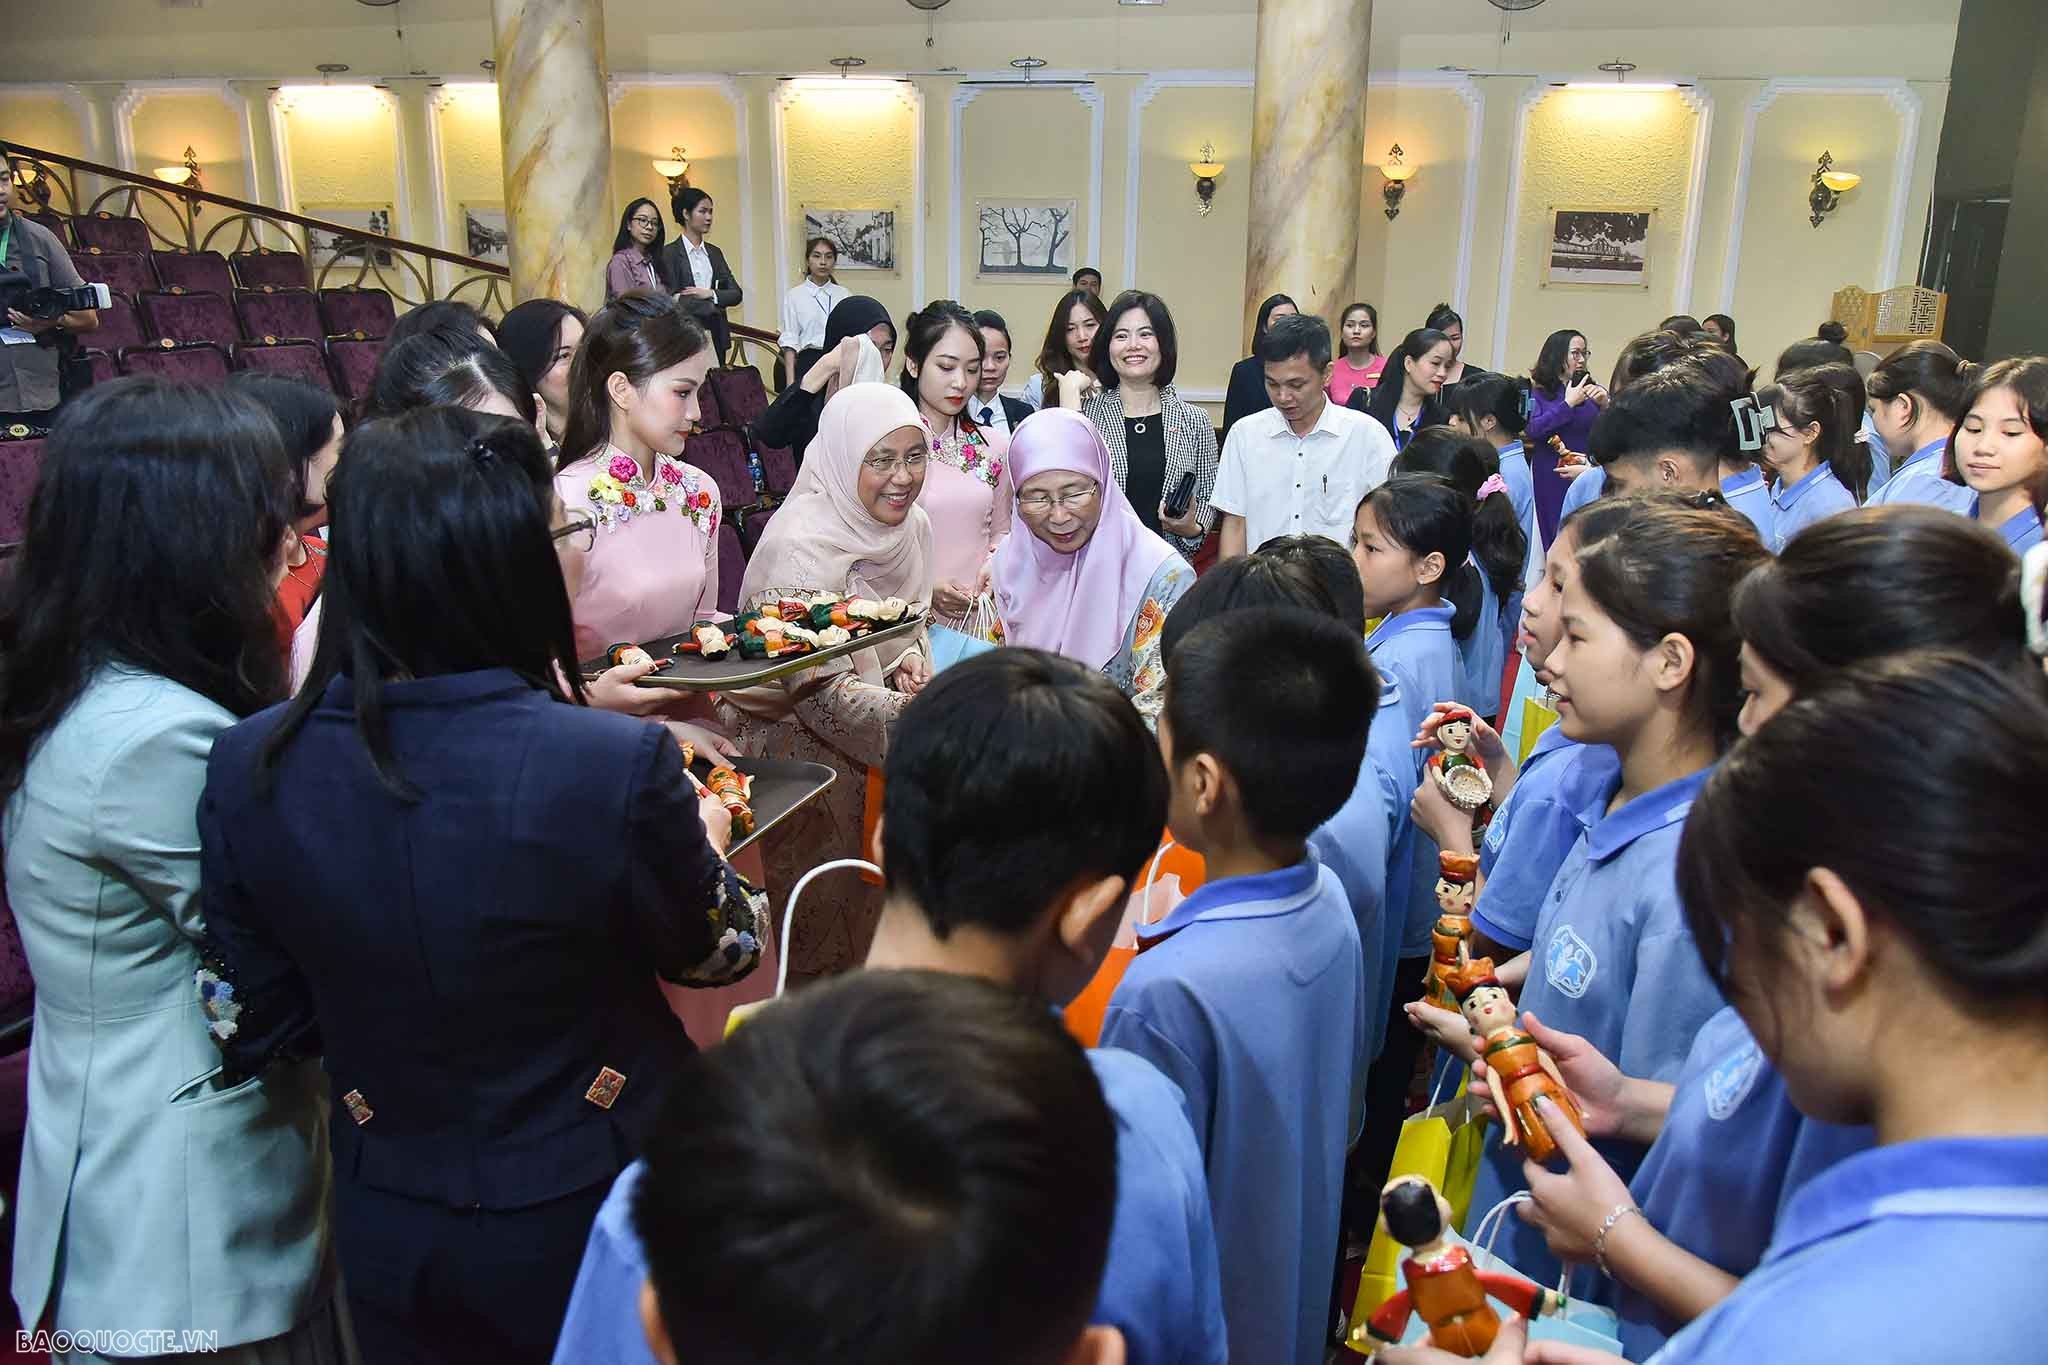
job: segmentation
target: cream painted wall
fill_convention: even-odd
[[[1361,200],[1358,260],[1358,297],[1375,305],[1381,319],[1380,352],[1389,351],[1409,329],[1419,327],[1434,305],[1453,300],[1466,204],[1471,120],[1480,114],[1456,89],[1404,86],[1389,82],[1368,85],[1365,143],[1368,166]],[[1396,219],[1385,217],[1384,180],[1377,169],[1397,142],[1407,165],[1416,168]]]
[[[287,171],[289,187],[287,208],[309,213],[322,204],[391,205],[402,214],[398,169],[398,132],[394,102],[386,93],[369,86],[334,86],[330,87],[286,87],[273,98],[282,134],[281,152]]]
[[[914,298],[913,261],[926,242],[918,227],[924,213],[916,189],[916,153],[924,107],[915,90],[900,83],[786,82],[773,98],[787,170],[784,183],[783,215],[777,223],[786,278],[777,277],[771,296],[751,300],[742,320],[770,327],[778,317],[780,294],[796,281],[801,259],[804,207],[897,209],[897,271],[841,270],[839,278],[850,290],[877,298],[899,322],[928,300]]]
[[[79,109],[61,90],[30,87],[16,92],[0,86],[0,138],[58,153],[90,158],[84,124]]]
[[[958,299],[971,309],[988,308],[1003,314],[1011,329],[1014,351],[1010,387],[1023,385],[1056,303],[1071,286],[1068,274],[1036,280],[976,279],[980,241],[977,201],[992,199],[1074,199],[1078,210],[1067,226],[1072,233],[1075,267],[1097,264],[1101,246],[1086,236],[1091,206],[1091,111],[1072,89],[1050,87],[1039,90],[991,90],[975,95],[960,113],[962,152],[957,200],[949,192],[940,214],[959,211],[958,260],[948,262],[949,275],[958,274]],[[953,287],[949,283],[933,282],[932,293]]]
[[[1901,131],[1901,116],[1882,95],[1785,94],[1775,99],[1758,116],[1747,184],[1737,190],[1746,197],[1733,310],[1745,356],[1769,371],[1772,358],[1789,342],[1810,335],[1828,315],[1833,292],[1847,283],[1875,289],[1890,286],[1890,262],[1879,265],[1895,185],[1894,154]],[[1832,152],[1837,167],[1862,174],[1862,182],[1817,229],[1810,224],[1807,199],[1817,158],[1824,149]]]
[[[127,117],[127,136],[133,169],[146,176],[158,167],[182,164],[187,146],[195,152],[205,190],[240,199],[251,199],[254,187],[246,153],[240,97],[225,100],[219,92],[194,90],[148,92],[133,101]],[[141,215],[162,236],[174,242],[183,242],[182,215],[153,196],[143,195],[137,197]],[[207,209],[195,225],[201,236],[226,212]]]
[[[1513,208],[1513,271],[1507,304],[1508,340],[1504,363],[1522,372],[1534,362],[1545,335],[1564,326],[1584,332],[1595,354],[1593,371],[1603,375],[1623,341],[1651,328],[1670,313],[1686,225],[1696,113],[1678,92],[1559,91],[1544,95],[1527,116],[1523,142],[1521,192]],[[1647,288],[1544,284],[1553,208],[1653,208]]]
[[[644,195],[660,206],[670,241],[676,237],[667,182],[652,169],[652,160],[668,158],[673,147],[681,145],[690,164],[689,183],[713,195],[715,220],[712,236],[740,276],[743,288],[755,288],[746,257],[753,247],[742,240],[737,119],[732,100],[721,85],[621,85],[612,107],[613,198],[608,215],[615,229],[626,204]],[[762,300],[750,298],[740,312],[747,319],[760,318]]]
[[[1156,91],[1141,112],[1135,271],[1125,262],[1125,279],[1107,278],[1105,284],[1112,291],[1126,284],[1156,292],[1168,302],[1176,322],[1179,351],[1177,386],[1185,396],[1221,398],[1232,365],[1245,353],[1241,314],[1248,229],[1252,92],[1247,86],[1168,86]],[[1193,177],[1188,168],[1205,141],[1213,144],[1216,157],[1225,164],[1208,217],[1199,216]]]
[[[431,97],[430,106],[440,158],[441,198],[433,208],[440,220],[440,241],[459,254],[468,251],[464,205],[503,207],[503,163],[496,86],[480,82],[445,87]]]

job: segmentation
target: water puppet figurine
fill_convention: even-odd
[[[1448,979],[1464,1017],[1482,1043],[1474,1069],[1486,1081],[1504,1129],[1504,1143],[1522,1146],[1530,1159],[1542,1164],[1557,1152],[1557,1145],[1533,1103],[1538,1096],[1546,1097],[1584,1135],[1585,1127],[1582,1106],[1566,1085],[1555,1062],[1518,1023],[1517,1007],[1495,976],[1493,960],[1483,957],[1472,959]]]
[[[1430,1344],[1457,1357],[1478,1358],[1490,1350],[1501,1324],[1488,1295],[1527,1317],[1556,1312],[1563,1305],[1559,1295],[1517,1276],[1476,1269],[1468,1248],[1450,1237],[1451,1207],[1433,1184],[1420,1175],[1405,1175],[1388,1182],[1381,1195],[1381,1216],[1389,1236],[1412,1251],[1400,1264],[1405,1286],[1377,1309],[1364,1327],[1353,1332],[1353,1342],[1362,1347],[1399,1342],[1412,1316],[1419,1314],[1430,1329]]]
[[[1476,891],[1477,855],[1439,852],[1440,875],[1434,889],[1441,913],[1432,928],[1432,955],[1425,979],[1427,1002],[1455,1012],[1459,1005],[1449,979],[1470,961],[1469,939],[1472,932],[1471,916]]]

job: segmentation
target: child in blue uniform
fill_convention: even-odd
[[[1585,1041],[1535,1026],[1577,1095],[1602,1097],[1588,1125],[1595,1136],[1655,1137],[1648,1155],[1627,1188],[1590,1146],[1568,1152],[1571,1170],[1532,1178],[1531,1190],[1552,1251],[1571,1260],[1587,1260],[1600,1225],[1617,1204],[1630,1201],[1642,1209],[1641,1225],[1615,1230],[1604,1247],[1604,1266],[1614,1278],[1622,1341],[1630,1359],[1644,1359],[1671,1333],[1725,1295],[1762,1259],[1780,1209],[1812,1175],[1872,1143],[1869,1128],[1814,1122],[1793,1109],[1780,1076],[1735,1010],[1726,1008],[1703,1028],[1674,1090],[1624,1076]],[[1934,507],[1906,505],[1846,512],[1807,531],[1780,557],[1755,568],[1735,593],[1734,620],[1742,637],[1743,733],[1752,734],[1790,701],[1861,661],[1915,648],[1951,648],[2020,674],[2028,665],[2011,561],[1992,535]]]
[[[1772,517],[1770,550],[1777,552],[1804,527],[1860,504],[1870,476],[1869,449],[1854,439],[1863,407],[1861,382],[1851,366],[1825,365],[1780,374],[1777,382],[1756,393],[1758,408],[1768,409],[1770,423],[1765,431],[1763,457],[1773,476],[1771,488]]]
[[[1672,876],[1686,812],[1717,757],[1734,740],[1740,700],[1736,639],[1728,608],[1735,586],[1766,554],[1747,521],[1723,505],[1700,508],[1673,497],[1645,497],[1619,504],[1629,515],[1610,535],[1579,550],[1579,576],[1562,597],[1564,638],[1551,659],[1562,729],[1574,740],[1612,745],[1622,764],[1616,780],[1594,794],[1580,813],[1589,826],[1557,873],[1537,920],[1530,953],[1503,966],[1502,980],[1521,978],[1520,1003],[1550,1027],[1579,1033],[1631,1075],[1669,1082],[1682,1067],[1698,1029],[1724,1003],[1690,943]],[[1538,1229],[1511,1218],[1498,1249],[1519,1271],[1543,1284],[1555,1281],[1559,1267]],[[1526,1184],[1521,1153],[1494,1143],[1482,1162],[1472,1207],[1480,1212]],[[1469,1058],[1472,1036],[1447,1012],[1416,1004],[1410,1012]],[[1642,1144],[1608,1140],[1602,1151],[1626,1179],[1642,1160]]]
[[[1377,749],[1402,766],[1396,773],[1410,794],[1422,778],[1423,752],[1407,746],[1437,702],[1460,698],[1465,677],[1451,625],[1457,609],[1443,600],[1450,574],[1467,560],[1472,546],[1472,500],[1443,478],[1428,474],[1399,474],[1369,493],[1356,511],[1352,557],[1362,580],[1367,618],[1383,617],[1366,641],[1379,672],[1398,688],[1402,702],[1397,737],[1380,736]],[[1438,875],[1438,846],[1418,830],[1412,839],[1403,900],[1389,897],[1381,954],[1394,965],[1382,1048],[1366,1083],[1366,1128],[1354,1166],[1362,1183],[1383,1183],[1398,1137],[1421,1039],[1400,1017],[1406,1004],[1420,997],[1431,948],[1430,929],[1440,911],[1433,894]]]
[[[2041,1355],[2037,1304],[2048,1242],[2048,1025],[2039,986],[2048,968],[2048,841],[2041,840],[2040,812],[2048,809],[2048,717],[2039,680],[1948,653],[1908,655],[1861,665],[1774,715],[1709,782],[1687,825],[1678,878],[1694,936],[1802,1112],[1824,1122],[1874,1125],[1876,1146],[1816,1174],[1784,1206],[1767,1256],[1732,1294],[1672,1339],[1656,1359],[1667,1364],[1776,1359],[2022,1361]],[[1895,808],[1912,812],[1918,838],[1873,840],[1855,792],[1882,792]],[[1897,716],[1940,718],[1900,744]]]
[[[1881,362],[1866,382],[1868,421],[1894,457],[1892,476],[1872,492],[1868,504],[1928,503],[1953,511],[1964,511],[1966,491],[1943,476],[1950,435],[1964,413],[1967,378],[1973,367],[1940,341],[1924,340],[1907,344]]]
[[[1528,547],[1522,582],[1525,590],[1534,586],[1541,576],[1546,547],[1542,543],[1534,506],[1533,476],[1523,442],[1529,398],[1527,382],[1515,376],[1488,373],[1454,386],[1449,426],[1462,433],[1480,438],[1494,448],[1499,469]]]
[[[1064,1004],[1092,978],[1113,937],[1130,887],[1154,850],[1166,817],[1165,775],[1153,740],[1127,699],[1100,674],[1050,654],[1019,648],[984,653],[947,670],[911,703],[889,749],[882,831],[887,900],[868,957],[869,969],[921,969],[986,978],[1047,1005]],[[1098,1047],[1087,1054],[1116,1127],[1116,1191],[1109,1259],[1090,1320],[1119,1329],[1130,1360],[1215,1365],[1224,1359],[1225,1333],[1215,1239],[1201,1154],[1177,1088],[1149,1063],[1128,1053]],[[633,1310],[648,1263],[630,1217],[644,1163],[634,1163],[616,1183],[593,1227],[554,1358],[563,1365],[651,1363]]]
[[[1438,474],[1473,500],[1472,547],[1469,558],[1450,575],[1444,595],[1456,608],[1452,625],[1463,671],[1463,685],[1454,697],[1479,717],[1491,721],[1501,712],[1505,673],[1520,605],[1529,546],[1491,447],[1476,437],[1461,436],[1449,427],[1425,428],[1393,461],[1391,474]]]
[[[1167,660],[1165,707],[1157,732],[1170,780],[1169,827],[1176,841],[1205,855],[1210,880],[1160,922],[1139,928],[1139,950],[1106,1009],[1101,1042],[1143,1055],[1181,1087],[1202,1150],[1217,1235],[1231,1360],[1318,1365],[1327,1337],[1344,1162],[1355,1113],[1346,1079],[1365,1039],[1361,946],[1344,890],[1307,845],[1313,831],[1338,812],[1363,763],[1376,679],[1356,631],[1327,617],[1291,609],[1261,608],[1216,616],[1178,639]]]
[[[2033,356],[2000,361],[1975,373],[1965,398],[1965,415],[1955,434],[1951,478],[1970,489],[1965,514],[1996,531],[2017,556],[2043,541],[2043,528],[2037,498],[2048,475],[2048,389],[2048,357]]]

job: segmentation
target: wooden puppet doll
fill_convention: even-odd
[[[1491,958],[1475,958],[1453,975],[1450,982],[1466,1021],[1483,1042],[1475,1068],[1483,1073],[1504,1128],[1504,1142],[1524,1147],[1530,1159],[1542,1163],[1554,1155],[1558,1147],[1533,1105],[1539,1095],[1546,1096],[1583,1135],[1585,1126],[1581,1107],[1564,1082],[1554,1060],[1518,1024],[1515,1004],[1496,978]]]
[[[1441,913],[1432,929],[1432,958],[1426,974],[1426,1001],[1446,1009],[1458,1010],[1458,1001],[1450,986],[1450,978],[1469,961],[1469,943],[1478,859],[1475,855],[1450,852],[1439,852],[1440,877],[1434,889]]]
[[[1474,1358],[1487,1354],[1501,1323],[1488,1298],[1489,1294],[1528,1318],[1557,1311],[1563,1303],[1556,1293],[1516,1276],[1477,1270],[1467,1247],[1450,1238],[1451,1206],[1426,1178],[1409,1174],[1388,1182],[1381,1196],[1382,1216],[1389,1235],[1413,1251],[1401,1264],[1405,1287],[1375,1310],[1364,1333],[1354,1334],[1354,1341],[1367,1334],[1381,1344],[1399,1341],[1412,1315],[1419,1314],[1428,1325],[1433,1346],[1459,1357]]]

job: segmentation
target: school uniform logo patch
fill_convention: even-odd
[[[1597,973],[1597,957],[1591,947],[1568,925],[1561,925],[1555,932],[1547,948],[1545,960],[1546,977],[1553,986],[1568,997],[1575,999],[1583,996]]]
[[[1727,1119],[1743,1103],[1761,1071],[1762,1055],[1756,1043],[1752,1041],[1745,1047],[1716,1065],[1705,1077],[1704,1084],[1708,1113],[1717,1121]]]

